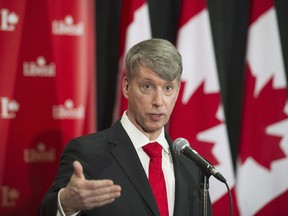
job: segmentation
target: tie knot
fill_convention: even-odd
[[[161,157],[162,159],[162,146],[158,143],[156,142],[152,142],[154,143],[150,143],[144,146],[143,149],[147,154],[150,158]]]

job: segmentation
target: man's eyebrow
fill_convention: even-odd
[[[157,82],[153,79],[149,78],[146,77],[142,79],[141,82]],[[167,80],[166,80],[162,83],[165,85],[174,85],[174,79],[173,81]]]
[[[153,83],[154,80],[150,78],[145,78],[141,80],[144,81],[152,81]]]

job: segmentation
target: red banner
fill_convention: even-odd
[[[60,155],[65,145],[71,138],[95,131],[95,80],[94,75],[95,71],[94,12],[94,1],[90,0],[54,1],[21,0],[17,1],[1,1],[0,8],[0,139],[0,209],[1,215],[36,215],[38,205],[56,175]]]

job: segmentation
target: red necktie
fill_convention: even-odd
[[[166,186],[163,172],[162,167],[162,146],[156,142],[155,142],[147,144],[143,148],[143,149],[147,154],[150,158],[149,169],[149,181],[152,188],[153,193],[157,203],[159,211],[161,216],[167,216],[169,215],[168,210],[168,204],[167,199]]]

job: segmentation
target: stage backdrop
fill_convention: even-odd
[[[95,131],[95,84],[94,75],[95,46],[94,29],[94,0],[47,1],[29,0],[8,1],[0,0],[0,7],[0,215],[36,215],[39,203],[53,180],[56,173],[60,155],[65,145],[71,138]]]

